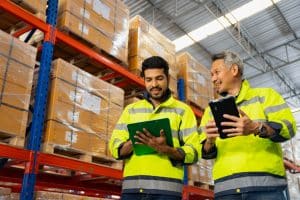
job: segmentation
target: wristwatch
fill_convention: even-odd
[[[265,125],[264,127],[264,123],[261,123],[258,131],[258,136],[262,138],[269,138],[268,131],[266,127]]]

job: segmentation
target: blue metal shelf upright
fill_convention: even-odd
[[[58,4],[58,0],[48,0],[48,5],[46,13],[47,15],[46,22],[49,26],[49,30],[45,34],[42,50],[38,80],[37,87],[35,93],[36,94],[35,99],[32,123],[29,136],[29,140],[26,148],[34,152],[34,156],[33,160],[27,167],[24,174],[22,187],[21,194],[21,200],[32,200],[34,196],[34,192],[36,179],[36,170],[38,166],[37,159],[37,155],[40,149],[41,139],[43,131],[45,113],[48,95],[50,76],[51,63],[53,55],[53,51],[55,42],[56,25],[57,17]]]

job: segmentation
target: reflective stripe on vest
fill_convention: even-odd
[[[256,176],[252,176],[240,177],[229,179],[227,179],[223,181],[215,181],[216,183],[214,188],[214,192],[217,193],[226,191],[230,190],[234,190],[243,188],[254,187],[262,187],[267,186],[265,187],[279,186],[283,186],[287,184],[286,180],[287,179],[278,177],[266,175],[258,175]]]
[[[122,189],[123,191],[130,190],[138,189],[139,190],[158,190],[171,192],[178,193],[182,193],[183,185],[182,181],[177,179],[165,178],[158,177],[144,176],[136,176],[138,177],[132,176],[134,177],[125,177],[122,185]]]
[[[286,120],[282,120],[286,125],[288,129],[290,136],[293,137],[295,136],[295,132],[291,123],[289,122],[291,121]]]

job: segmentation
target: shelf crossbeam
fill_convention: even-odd
[[[33,152],[29,150],[18,148],[10,146],[4,144],[0,144],[0,157],[4,157],[9,158],[16,159],[24,161],[29,161],[31,157]]]
[[[89,163],[78,160],[68,158],[54,155],[52,154],[39,153],[39,163],[42,164],[53,166],[60,167],[77,171],[85,172],[91,174],[100,175],[104,175],[107,177],[121,180],[123,176],[122,177],[122,172],[123,171],[104,166],[96,165],[92,163]]]

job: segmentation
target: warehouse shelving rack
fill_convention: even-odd
[[[48,89],[51,63],[53,54],[53,50],[56,42],[59,41],[73,48],[82,54],[115,72],[103,78],[107,80],[113,77],[121,76],[126,79],[116,85],[122,87],[129,83],[134,83],[137,87],[144,88],[144,83],[142,79],[126,70],[120,65],[101,55],[74,39],[56,29],[57,8],[58,0],[48,0],[47,17],[46,23],[42,21],[30,13],[24,10],[9,0],[0,0],[0,8],[16,17],[28,25],[13,33],[13,36],[17,37],[28,31],[34,32],[35,28],[45,33],[40,61],[40,69],[35,101],[33,120],[28,143],[26,149],[0,144],[0,156],[12,159],[5,168],[0,170],[0,181],[13,183],[8,186],[18,193],[21,189],[21,200],[29,200],[33,199],[34,190],[45,190],[51,188],[58,188],[69,192],[76,191],[83,195],[98,197],[110,195],[119,194],[121,189],[120,183],[122,179],[122,171],[108,167],[73,159],[40,152],[40,145],[44,119]],[[213,194],[211,191],[191,186],[185,186],[183,194],[183,199],[191,199],[195,198],[200,199],[213,199]],[[39,170],[39,165],[46,165],[65,169],[69,169],[81,173],[70,177],[59,176],[41,172]],[[199,118],[203,113],[195,108],[193,110]]]
[[[33,190],[43,190],[51,188],[58,188],[66,190],[70,192],[71,190],[78,191],[82,194],[95,197],[108,195],[119,194],[121,189],[120,184],[114,182],[122,181],[122,171],[103,166],[45,153],[39,152],[39,147],[43,124],[43,116],[39,115],[44,112],[46,104],[50,67],[53,51],[53,47],[57,40],[62,42],[88,57],[114,71],[115,72],[101,79],[108,80],[117,76],[125,77],[125,80],[115,85],[122,87],[126,85],[129,81],[138,87],[143,88],[144,84],[142,79],[131,73],[118,64],[97,53],[83,44],[63,33],[55,29],[57,13],[57,0],[48,0],[47,23],[42,21],[13,3],[9,0],[0,0],[0,8],[23,21],[28,25],[13,34],[16,38],[26,32],[36,29],[43,31],[45,35],[40,62],[41,64],[41,71],[36,102],[40,102],[35,107],[34,123],[31,133],[27,149],[23,149],[2,144],[0,144],[0,157],[6,157],[13,160],[9,162],[9,166],[23,166],[22,168],[8,167],[0,170],[0,181],[15,183],[7,186],[18,192],[21,190],[21,199],[25,200],[29,200],[33,199]],[[183,199],[187,200],[198,199],[213,199],[213,194],[211,191],[191,186],[184,186]],[[39,172],[39,165],[47,165],[77,171],[85,174],[78,175],[68,178]],[[295,173],[300,173],[300,167],[288,160],[285,160],[285,167]],[[192,108],[198,118],[202,116],[202,112],[196,108]],[[184,100],[182,90],[179,90],[179,99]],[[183,83],[178,83],[181,88]],[[89,180],[95,181],[89,184]],[[104,180],[109,181],[106,184]]]

